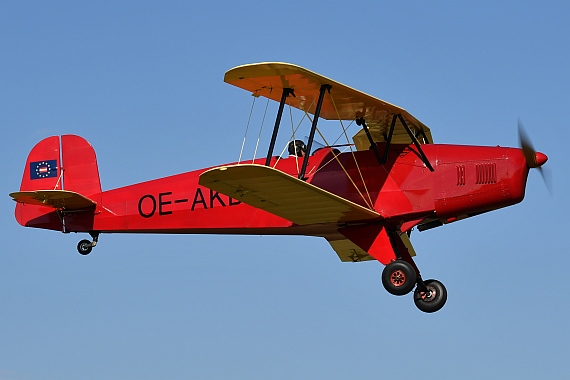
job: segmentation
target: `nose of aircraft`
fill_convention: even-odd
[[[518,125],[519,139],[521,149],[523,152],[528,168],[540,168],[549,158],[544,154],[535,150],[532,143],[530,139],[526,133],[522,124],[519,119]]]
[[[535,160],[536,166],[532,166],[535,167],[539,167],[543,165],[543,164],[547,162],[548,158],[546,155],[540,152],[536,152],[535,156]]]

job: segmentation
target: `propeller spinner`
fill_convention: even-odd
[[[526,163],[529,168],[536,168],[538,169],[549,192],[552,194],[552,186],[550,178],[546,179],[548,178],[543,170],[542,165],[546,163],[549,158],[544,154],[535,150],[531,141],[521,121],[519,119],[518,124],[518,128],[519,140],[521,148],[525,157]]]

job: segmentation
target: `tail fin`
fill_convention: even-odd
[[[65,202],[83,205],[95,205],[101,192],[101,188],[95,152],[90,144],[83,138],[74,135],[51,136],[37,143],[29,154],[24,171],[19,193],[10,194],[17,202],[15,213],[17,221],[24,226],[65,231],[63,216],[57,212]]]

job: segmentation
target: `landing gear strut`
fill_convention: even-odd
[[[417,308],[422,311],[428,313],[432,313],[438,311],[445,305],[447,298],[447,292],[445,287],[441,282],[432,279],[423,281],[419,271],[402,239],[401,235],[397,232],[393,232],[388,234],[397,259],[387,264],[382,273],[382,281],[383,285],[388,292],[394,295],[400,296],[410,293],[416,287],[414,291],[414,302]]]
[[[82,240],[78,243],[77,248],[78,252],[82,255],[88,255],[92,250],[92,248],[96,246],[98,241],[99,232],[92,231],[90,232],[89,232],[93,240],[91,241],[90,241],[86,239]]]
[[[432,279],[423,281],[412,265],[404,260],[399,259],[388,264],[384,269],[382,275],[382,281],[385,288],[389,293],[399,296],[407,294],[411,292],[415,285],[414,296],[414,301],[417,308],[422,311],[428,313],[432,313],[438,311],[445,305],[447,298],[447,292],[445,287],[441,282]]]

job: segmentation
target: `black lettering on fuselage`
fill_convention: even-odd
[[[172,201],[164,201],[163,198],[164,197],[168,195],[172,195],[172,192],[167,192],[163,193],[159,193],[159,215],[165,215],[172,214],[172,211],[164,211],[163,207],[172,203]]]
[[[221,206],[225,207],[226,205],[222,199],[221,198],[218,192],[216,192],[211,189],[210,190],[210,208],[213,208],[214,206],[214,202],[217,198],[217,200]]]
[[[158,193],[158,197],[151,194],[146,194],[141,197],[138,202],[138,212],[141,217],[146,218],[150,218],[157,214],[157,209],[159,217],[173,214],[173,206],[176,205],[190,202],[189,198],[178,198],[174,196],[172,191]],[[190,211],[194,211],[198,209],[208,210],[217,207],[225,207],[238,205],[242,202],[232,198],[219,193],[219,192],[209,189],[209,197],[205,197],[202,188],[197,187],[195,192]],[[179,207],[175,209],[181,209]]]
[[[157,203],[155,197],[149,194],[143,196],[139,199],[138,206],[138,210],[140,215],[145,218],[149,218],[153,216],[156,210]],[[148,213],[144,213],[142,207],[143,201],[146,199],[150,199],[152,203],[152,208],[150,212]]]
[[[191,211],[194,211],[197,204],[202,204],[202,206],[205,210],[206,209],[208,208],[202,192],[200,188],[197,188],[196,191],[194,198],[194,200],[191,207]]]

